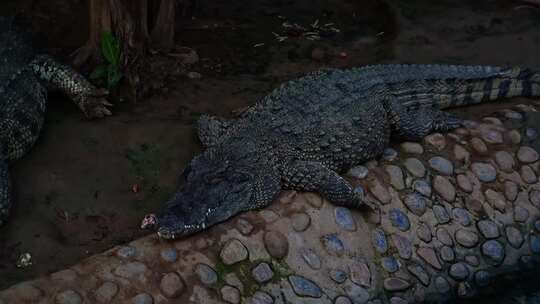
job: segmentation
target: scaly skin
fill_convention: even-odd
[[[459,118],[440,110],[504,97],[523,96],[536,96],[540,94],[540,75],[520,68],[507,69],[481,66],[403,65],[379,65],[347,70],[322,70],[286,83],[249,109],[238,119],[230,121],[204,116],[198,124],[201,141],[209,148],[193,160],[186,171],[187,182],[157,215],[151,214],[145,217],[141,226],[145,228],[156,228],[162,238],[175,238],[188,235],[225,220],[240,212],[265,207],[283,189],[317,191],[336,205],[360,207],[365,204],[354,193],[352,188],[339,174],[351,167],[377,157],[389,143],[391,135],[402,139],[417,140],[434,131],[446,131],[457,127],[462,123]]]
[[[0,209],[0,225],[7,219],[11,205],[11,187],[9,176],[8,162],[20,159],[31,149],[38,137],[44,122],[44,117],[46,109],[46,91],[47,87],[59,89],[72,99],[89,118],[100,117],[112,114],[105,106],[111,105],[105,99],[107,92],[92,85],[74,70],[66,65],[60,63],[45,55],[34,55],[32,47],[25,35],[15,28],[11,19],[0,18],[0,59],[3,63],[0,67]]]

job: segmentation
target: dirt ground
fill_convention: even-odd
[[[87,121],[65,97],[52,93],[45,129],[33,151],[13,166],[16,201],[10,223],[0,228],[0,288],[68,266],[88,256],[143,235],[138,223],[144,214],[157,209],[175,190],[183,167],[201,148],[194,134],[193,123],[202,112],[230,117],[231,111],[251,104],[282,82],[321,67],[347,67],[378,63],[430,63],[518,65],[540,69],[540,11],[509,0],[384,1],[322,0],[267,0],[207,1],[185,10],[185,15],[178,18],[177,45],[194,48],[201,59],[186,69],[202,74],[202,79],[189,79],[182,73],[156,78],[151,96],[135,103],[127,99],[114,107],[115,115],[104,120]],[[22,10],[29,18],[43,48],[68,62],[71,53],[84,43],[87,30],[86,1],[35,0],[9,1],[0,4],[0,15]],[[285,20],[307,26],[318,19],[321,24],[333,22],[339,33],[322,37],[318,42],[291,36],[279,43],[272,32],[284,36],[282,24]],[[33,265],[23,269],[15,268],[17,257],[24,252],[31,252]],[[172,57],[157,53],[154,62],[169,62]],[[458,113],[472,115],[469,109],[461,109]],[[135,184],[141,186],[138,193],[132,192]]]

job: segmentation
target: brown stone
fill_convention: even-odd
[[[403,279],[395,277],[393,277],[385,279],[383,284],[385,289],[389,291],[400,291],[408,289],[411,285],[409,282]]]
[[[280,232],[276,231],[269,231],[264,234],[264,241],[265,247],[269,254],[273,257],[279,259],[286,257],[288,253],[289,246],[287,238]]]
[[[464,191],[469,193],[473,191],[473,187],[470,181],[467,176],[463,174],[459,174],[458,176],[457,174],[457,183],[459,187],[460,188]]]
[[[438,175],[434,177],[433,182],[433,187],[436,192],[444,199],[449,202],[453,202],[454,201],[456,196],[456,192],[454,187],[447,178],[443,176]]]
[[[185,285],[180,275],[174,272],[171,272],[164,275],[161,280],[160,284],[160,288],[165,297],[170,298],[175,298],[179,296],[183,293],[185,289]]]
[[[417,249],[417,254],[427,263],[434,268],[438,270],[442,270],[442,266],[433,248],[429,247],[421,247]]]
[[[475,137],[470,140],[472,148],[475,150],[479,153],[486,153],[488,150],[486,145],[483,140],[477,137]]]

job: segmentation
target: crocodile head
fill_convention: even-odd
[[[252,202],[254,175],[255,170],[250,166],[250,162],[245,159],[245,155],[240,155],[236,153],[225,153],[220,149],[210,148],[205,153],[194,158],[184,173],[186,182],[170,201],[156,214],[147,215],[143,220],[141,227],[155,229],[161,238],[172,239],[187,236],[223,221],[240,212],[249,209]]]

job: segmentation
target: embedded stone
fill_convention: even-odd
[[[506,202],[505,198],[502,194],[491,189],[487,189],[484,194],[485,194],[487,201],[494,207],[499,210],[504,212],[506,206]]]
[[[445,177],[438,175],[434,177],[433,182],[433,186],[436,192],[444,199],[449,202],[453,202],[455,200],[456,192],[454,187],[450,181]]]
[[[501,263],[504,259],[505,255],[504,248],[501,243],[495,240],[487,240],[482,246],[481,250],[484,255],[489,258],[493,261],[497,263]]]
[[[462,229],[458,229],[455,233],[456,242],[462,246],[466,248],[471,248],[475,247],[478,243],[479,241],[479,237],[477,233],[473,231]]]
[[[460,188],[464,191],[469,193],[473,191],[473,187],[469,179],[466,175],[462,174],[458,174],[460,175],[457,175],[457,183],[459,187]]]
[[[390,148],[385,148],[383,151],[383,152],[382,156],[384,160],[391,161],[395,160],[398,156],[398,152],[394,149]]]
[[[515,163],[514,159],[512,155],[506,151],[499,151],[495,153],[495,161],[502,171],[508,172],[512,172],[515,165]]]
[[[271,223],[277,221],[275,220],[279,219],[279,215],[275,212],[271,210],[265,209],[262,210],[258,212],[258,213],[263,220],[267,223]]]
[[[240,218],[241,219],[238,219],[236,223],[236,227],[239,232],[244,235],[249,235],[253,230],[253,225],[248,221],[244,219]]]
[[[274,274],[269,264],[264,262],[263,262],[254,267],[251,272],[254,279],[259,283],[264,283],[271,280]]]
[[[384,288],[389,291],[402,291],[408,289],[411,285],[409,282],[403,279],[395,277],[389,277],[391,278],[386,278],[383,283]]]
[[[415,192],[405,196],[404,201],[404,203],[410,211],[414,214],[418,216],[422,216],[425,212],[427,203],[427,199],[422,195],[416,192]]]
[[[406,153],[413,154],[421,154],[425,151],[424,150],[421,144],[413,142],[405,142],[400,145],[402,151]]]
[[[508,241],[511,246],[517,249],[519,249],[522,245],[524,241],[524,238],[520,230],[512,226],[507,226],[505,229],[505,234]]]
[[[517,197],[518,193],[518,189],[517,184],[511,181],[505,181],[504,186],[505,197],[509,200],[514,202]]]
[[[480,181],[485,182],[491,182],[495,181],[496,177],[497,174],[495,169],[491,164],[478,162],[477,163],[473,163],[471,166],[472,171],[473,171]]]
[[[493,239],[499,237],[499,230],[497,224],[496,225],[493,221],[487,220],[482,220],[477,223],[478,228],[482,234],[486,239]]]
[[[429,135],[424,138],[424,142],[429,145],[440,151],[441,150],[443,150],[446,146],[446,141],[445,136],[439,133],[434,133]]]
[[[487,147],[483,140],[477,137],[475,137],[470,140],[471,145],[475,151],[476,150],[479,153],[486,153],[487,151]]]
[[[269,231],[264,234],[263,240],[264,239],[265,248],[272,257],[279,259],[284,258],[288,253],[289,246],[287,238],[280,232],[276,231]]]
[[[372,231],[372,241],[373,245],[378,252],[381,253],[385,253],[388,249],[388,245],[386,237],[384,231],[378,228],[377,228]]]
[[[252,296],[250,304],[273,304],[274,302],[274,300],[268,293],[260,291],[256,291]]]
[[[220,253],[220,257],[224,264],[228,265],[232,265],[248,258],[248,251],[242,242],[234,238],[227,241],[223,247]]]
[[[302,256],[304,260],[311,268],[316,269],[320,269],[322,264],[320,259],[318,255],[317,255],[315,251],[309,248],[302,248],[300,251]]]
[[[454,251],[451,247],[447,246],[444,246],[440,248],[440,256],[443,261],[447,262],[451,262],[455,259],[455,255]]]
[[[124,264],[117,267],[114,272],[115,275],[125,278],[133,278],[143,274],[147,270],[147,266],[144,264],[140,262],[133,262],[125,264]]]
[[[83,301],[81,295],[77,292],[73,290],[66,290],[57,294],[55,298],[55,302],[58,304],[78,304],[83,303]]]
[[[344,288],[345,293],[352,299],[353,303],[365,303],[369,300],[370,296],[369,292],[364,288],[355,284],[347,284]]]
[[[445,224],[449,222],[450,221],[450,217],[445,207],[441,205],[434,205],[432,209],[439,224]]]
[[[350,277],[351,281],[362,286],[366,287],[370,287],[371,285],[371,272],[368,265],[366,263],[360,262],[358,263],[354,263],[350,265],[349,266]]]
[[[410,222],[406,214],[399,209],[394,208],[389,210],[389,217],[392,224],[395,227],[402,231],[407,231],[410,227]]]
[[[218,282],[218,278],[217,274],[213,268],[208,265],[201,263],[200,263],[195,266],[195,273],[198,277],[199,281],[205,285],[210,286]]]
[[[517,222],[525,223],[529,216],[529,212],[527,209],[520,206],[516,206],[514,209],[514,220]]]
[[[345,249],[344,245],[341,239],[335,234],[330,234],[322,237],[322,242],[326,250],[330,253],[332,253],[337,255],[341,255]]]
[[[405,187],[403,176],[403,173],[400,167],[393,165],[388,165],[384,167],[386,171],[389,174],[390,178],[390,182],[392,186],[398,190],[403,190]]]
[[[176,261],[178,257],[178,253],[177,252],[174,248],[167,248],[163,250],[160,253],[161,258],[165,261],[171,263]]]
[[[339,296],[334,300],[334,304],[353,304],[351,300],[348,297],[344,296]]]
[[[470,153],[462,146],[458,144],[456,144],[455,146],[454,144],[454,149],[453,151],[455,159],[459,161],[468,162],[470,158]]]
[[[450,291],[450,286],[449,282],[445,278],[441,276],[438,276],[434,279],[436,290],[439,292],[444,294]]]
[[[462,208],[453,208],[452,211],[453,218],[459,223],[463,226],[470,226],[472,223],[471,217],[470,213],[466,210]]]
[[[135,256],[136,254],[136,250],[134,247],[130,246],[123,246],[116,251],[116,255],[121,258],[130,258]]]
[[[413,183],[413,189],[423,195],[427,197],[430,197],[432,193],[431,185],[426,180],[420,179],[419,180],[415,180]]]
[[[520,173],[523,180],[524,181],[529,184],[533,184],[537,182],[539,180],[538,179],[535,173],[530,166],[525,165],[521,167]]]
[[[453,165],[450,161],[444,158],[439,156],[434,156],[436,157],[433,157],[428,161],[431,168],[443,175],[452,175],[454,170]]]
[[[517,145],[517,144],[521,143],[521,135],[517,130],[513,130],[509,132],[508,131],[508,136],[513,144]]]
[[[183,293],[185,289],[185,285],[182,279],[176,272],[171,272],[164,275],[161,280],[160,285],[160,289],[164,295],[168,298],[175,298],[179,296]]]
[[[312,281],[301,276],[293,275],[288,277],[290,283],[293,288],[293,290],[298,296],[305,297],[319,298],[322,297],[322,291],[319,286]]]
[[[536,235],[531,235],[530,238],[530,250],[535,254],[540,254],[540,237],[539,237]]]
[[[222,300],[226,302],[227,303],[236,304],[240,303],[241,297],[240,291],[236,288],[232,286],[226,285],[224,285],[220,290]]]
[[[397,261],[394,257],[383,257],[381,260],[381,264],[382,266],[387,272],[392,273],[396,272],[399,268],[399,265]]]
[[[445,245],[449,246],[453,246],[453,242],[452,238],[450,234],[446,228],[438,228],[436,231],[436,235],[438,240]]]
[[[338,225],[339,226],[343,229],[349,231],[354,231],[357,229],[356,226],[356,222],[355,222],[351,212],[348,208],[342,207],[336,207],[334,210],[335,220]]]
[[[420,178],[424,176],[426,172],[426,170],[424,166],[421,161],[416,158],[407,158],[404,162],[405,168],[413,175]]]
[[[465,261],[470,265],[476,267],[480,265],[480,261],[478,257],[474,255],[468,255],[466,256],[465,257]]]
[[[527,127],[525,131],[525,136],[526,134],[527,139],[531,140],[535,140],[538,136],[538,132],[535,128],[529,127]]]
[[[478,271],[474,274],[475,283],[479,286],[482,287],[489,285],[491,277],[489,273],[489,272],[482,270]]]
[[[132,298],[131,299],[131,303],[134,304],[153,304],[154,302],[153,298],[150,294],[146,293],[140,293],[138,294]]]
[[[442,266],[433,248],[429,247],[421,247],[417,249],[417,255],[421,257],[424,261],[434,268],[438,270],[442,270]]]
[[[503,143],[503,137],[501,132],[495,130],[488,127],[489,128],[482,128],[482,125],[480,129],[481,133],[482,139],[488,143],[493,144],[498,144]]]
[[[406,300],[400,297],[395,296],[391,298],[390,299],[390,304],[408,304],[410,303]]]
[[[469,275],[469,270],[467,266],[463,263],[459,262],[458,263],[452,264],[450,267],[449,271],[449,275],[453,278],[458,281],[462,281],[466,280]]]
[[[347,273],[344,271],[337,269],[331,269],[329,275],[330,273],[330,278],[337,283],[341,284],[342,283],[347,279]]]
[[[417,278],[424,286],[428,286],[430,281],[430,276],[427,272],[421,265],[417,264],[413,264],[408,266],[407,265],[407,270]]]
[[[115,282],[105,281],[95,292],[96,298],[98,302],[103,303],[108,303],[115,297],[118,292],[118,286]]]
[[[359,179],[363,179],[368,175],[369,171],[369,170],[367,167],[363,166],[355,166],[348,171],[347,175]]]
[[[530,195],[530,201],[535,207],[540,208],[540,191],[538,190],[534,190],[532,191],[531,191],[529,195]]]
[[[305,231],[309,227],[311,219],[310,218],[306,213],[301,212],[299,213],[295,213],[291,216],[291,220],[293,229],[297,232],[301,232]]]
[[[378,200],[383,204],[387,204],[391,202],[391,197],[389,193],[387,188],[383,185],[381,183],[377,178],[373,178],[369,180],[369,190],[375,197]]]
[[[525,163],[531,163],[535,162],[539,159],[539,155],[537,151],[530,147],[526,146],[521,146],[517,153],[517,157],[520,162]]]
[[[432,233],[430,227],[425,224],[421,223],[417,229],[417,234],[420,239],[425,242],[428,243],[432,240]]]
[[[407,238],[405,237],[400,235],[394,234],[392,237],[393,242],[396,247],[401,258],[406,259],[410,259],[412,255],[412,246],[411,241]]]

